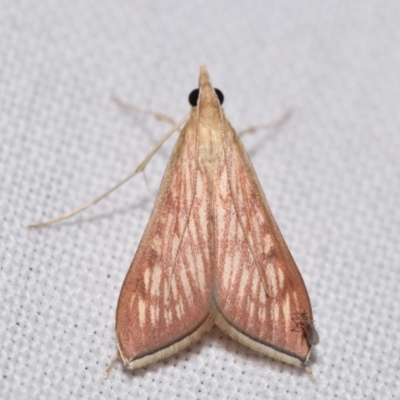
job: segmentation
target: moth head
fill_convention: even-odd
[[[217,116],[221,114],[220,111],[220,107],[223,103],[224,97],[222,93],[219,89],[216,89],[212,86],[208,72],[204,64],[200,69],[200,73],[198,83],[198,88],[192,91],[189,96],[189,102],[193,107],[197,107],[198,113],[201,114],[208,119],[211,120],[213,119],[212,115],[214,115],[214,118],[218,118]]]
[[[196,107],[198,102],[200,91],[198,88],[193,90],[192,90],[190,94],[188,99],[190,104],[192,107]],[[220,105],[222,105],[224,101],[224,96],[222,92],[218,88],[214,88],[215,94],[217,95],[218,99]]]

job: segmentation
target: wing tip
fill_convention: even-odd
[[[143,367],[147,365],[161,360],[165,358],[169,357],[199,340],[203,333],[207,332],[213,325],[213,321],[210,314],[197,328],[188,335],[160,349],[139,356],[132,359],[125,357],[117,340],[118,350],[124,365],[127,369],[131,370]]]
[[[216,307],[215,307],[212,312],[214,323],[224,332],[233,339],[255,351],[264,355],[266,355],[274,359],[305,370],[311,352],[311,348],[305,359],[302,358],[290,353],[285,352],[281,349],[276,348],[270,345],[257,341],[240,331],[228,322]]]

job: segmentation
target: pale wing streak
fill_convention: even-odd
[[[238,202],[235,193],[233,189],[232,172],[231,167],[232,163],[232,159],[231,154],[228,154],[230,149],[227,145],[227,134],[226,130],[227,124],[223,124],[222,138],[223,142],[225,163],[228,177],[228,183],[231,196],[234,206],[235,212],[237,217],[243,234],[250,250],[255,264],[266,296],[268,297],[268,293],[266,284],[263,277],[261,273],[261,269],[253,247],[248,236],[246,231],[244,227],[244,223],[240,215],[239,210]],[[237,184],[240,180],[236,180]],[[230,132],[236,135],[233,131]],[[222,119],[222,112],[221,117]]]
[[[198,150],[199,145],[198,140],[197,128],[196,127],[195,144],[195,165],[194,176],[192,184],[192,189],[190,203],[188,213],[185,222],[180,241],[177,249],[176,254],[171,267],[171,272],[169,280],[169,286],[167,300],[168,302],[169,296],[170,288],[172,277],[174,273],[174,268],[182,243],[184,237],[187,229],[192,210],[196,191],[197,178],[198,172],[198,162],[199,164],[198,158],[199,148]],[[190,174],[187,174],[186,179],[190,180]]]
[[[307,315],[312,315],[307,293],[304,284],[271,214],[260,186],[245,150],[228,123],[224,141],[226,157],[222,172],[215,183],[220,189],[216,202],[218,218],[216,225],[217,264],[215,278],[216,298],[215,322],[232,337],[255,350],[292,364],[303,365],[308,359],[310,348],[302,333],[291,332],[293,324],[291,317],[294,312],[299,312],[299,304],[305,305]]]
[[[205,178],[198,170],[195,131],[186,127],[179,138],[163,179],[151,217],[122,288],[117,313],[117,341],[121,357],[128,368],[136,368],[158,360],[176,352],[199,338],[202,333],[211,326],[211,320],[208,313],[211,295],[211,275],[208,248],[209,239],[207,229],[198,229],[200,217],[207,209],[209,199],[194,189],[198,185],[206,185]],[[200,275],[203,279],[193,279]]]

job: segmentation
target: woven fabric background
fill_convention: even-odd
[[[0,399],[400,399],[400,111],[400,5],[398,1],[230,1],[127,0],[45,1],[36,2],[0,0],[0,211]],[[261,132],[243,138],[276,219],[304,277],[313,306],[320,343],[314,350],[309,364],[317,379],[313,382],[304,372],[259,355],[233,341],[215,327],[198,342],[174,356],[133,372],[125,371],[119,362],[105,381],[102,373],[115,353],[114,320],[119,291],[150,214],[158,187],[176,136],[160,149],[145,169],[148,183],[139,175],[99,205],[51,229],[27,230],[27,224],[52,218],[97,196],[133,170],[169,127],[143,115],[128,115],[109,100],[112,94],[142,108],[163,112],[178,120],[189,111],[188,93],[196,87],[200,64],[206,63],[214,85],[224,91],[226,115],[237,129],[274,120],[290,108],[295,111],[290,121],[273,133]]]

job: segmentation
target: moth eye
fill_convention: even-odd
[[[194,89],[189,95],[189,101],[190,105],[194,107],[197,106],[198,99],[199,95],[199,89]]]
[[[224,100],[224,97],[223,93],[218,89],[216,88],[214,89],[216,93],[220,103],[220,105],[222,105]]]
[[[194,107],[197,106],[199,95],[199,89],[194,89],[189,95],[189,101],[190,105]],[[224,100],[224,96],[222,92],[219,89],[215,88],[215,92],[219,100],[220,105],[222,105]]]

